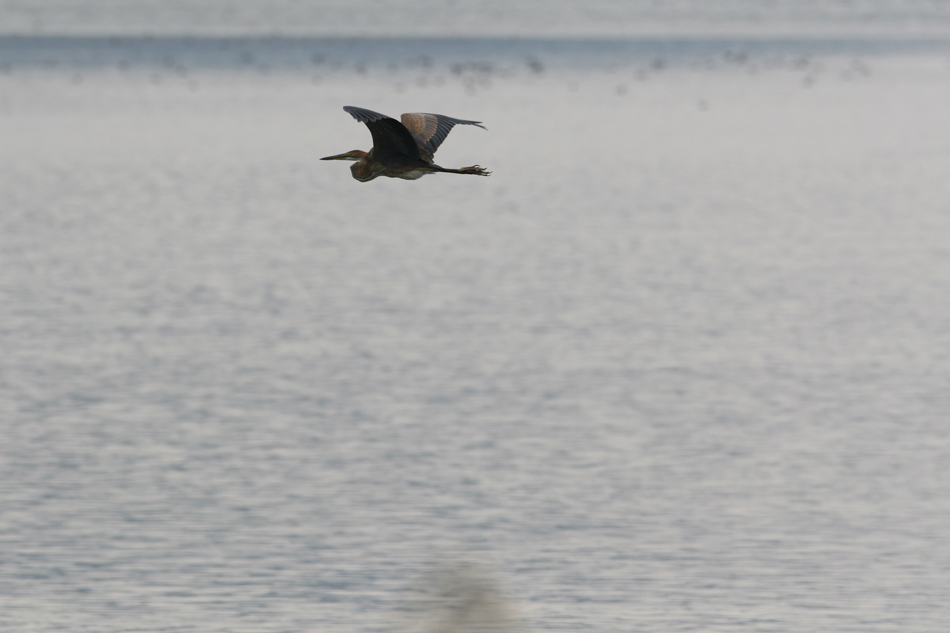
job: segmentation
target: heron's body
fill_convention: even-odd
[[[366,124],[373,137],[373,148],[368,152],[357,150],[323,158],[322,160],[350,160],[356,162],[351,167],[352,176],[363,183],[381,176],[411,180],[415,180],[427,174],[440,172],[487,176],[491,173],[477,165],[458,169],[448,169],[435,164],[433,158],[435,152],[453,127],[458,124],[482,126],[480,122],[456,119],[442,115],[423,113],[408,113],[402,115],[401,122],[381,114],[352,106],[345,106],[344,110],[348,112],[357,120]]]

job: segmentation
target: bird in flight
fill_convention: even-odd
[[[401,122],[376,112],[352,106],[344,106],[344,110],[349,113],[358,121],[367,124],[373,139],[373,148],[368,152],[356,150],[320,159],[356,161],[350,168],[354,178],[364,183],[380,176],[413,180],[428,174],[438,172],[487,176],[491,173],[478,165],[456,169],[446,169],[434,163],[434,154],[455,125],[474,125],[485,129],[480,122],[457,119],[442,115],[423,113],[406,113],[401,116]]]

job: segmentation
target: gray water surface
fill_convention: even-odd
[[[424,564],[450,551],[474,552],[496,570],[513,607],[535,631],[943,631],[950,622],[950,419],[950,49],[876,51],[846,43],[810,53],[809,42],[747,50],[728,41],[712,49],[586,49],[567,55],[483,44],[453,60],[422,62],[426,41],[392,51],[397,64],[347,57],[345,42],[303,55],[260,40],[250,56],[209,60],[179,41],[143,44],[130,62],[79,40],[80,53],[56,57],[56,40],[5,39],[21,56],[0,75],[0,627],[12,631],[387,631]],[[489,131],[457,127],[438,154],[444,167],[480,164],[495,172],[487,179],[436,175],[417,181],[355,182],[344,164],[319,162],[320,157],[370,145],[369,133],[340,109],[348,103],[384,112],[429,111],[484,121]]]

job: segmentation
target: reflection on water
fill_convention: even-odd
[[[471,557],[447,557],[430,564],[415,586],[401,613],[403,625],[399,628],[406,633],[507,633],[526,629],[516,616],[516,611],[502,589],[498,580],[483,562]]]

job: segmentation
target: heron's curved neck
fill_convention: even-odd
[[[350,167],[353,177],[362,182],[367,182],[381,175],[384,169],[380,164],[371,160],[368,156],[364,156],[357,159]]]

